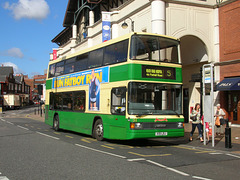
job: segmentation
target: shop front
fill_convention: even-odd
[[[221,91],[221,96],[220,100],[223,108],[227,111],[227,113],[229,121],[230,122],[233,124],[240,124],[240,77],[233,77],[229,78],[224,78],[221,82],[217,84],[217,88],[216,89],[217,91]]]

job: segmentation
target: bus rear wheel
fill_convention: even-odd
[[[59,131],[59,116],[57,115],[54,116],[53,124],[53,128],[55,131]]]
[[[98,141],[102,141],[103,140],[103,136],[104,132],[102,120],[100,119],[99,119],[95,122],[94,127],[93,133],[94,139],[95,137]]]

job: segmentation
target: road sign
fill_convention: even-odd
[[[206,145],[206,123],[204,122],[211,122],[212,126],[212,144],[213,148],[215,146],[214,141],[214,125],[215,127],[214,118],[213,99],[214,95],[213,93],[214,87],[213,83],[214,79],[213,76],[214,72],[213,71],[214,67],[213,64],[206,64],[204,65],[203,66],[203,72],[202,70],[203,76],[203,98],[204,102],[203,104],[204,124],[203,134],[204,138],[204,145]]]

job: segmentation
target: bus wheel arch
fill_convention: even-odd
[[[59,129],[59,117],[58,113],[56,113],[54,114],[53,123],[53,128],[55,131],[59,131],[60,127]]]
[[[104,138],[103,139],[104,133],[104,131],[103,122],[101,118],[102,117],[97,116],[94,118],[93,127],[92,136],[98,140],[98,141],[102,141]]]

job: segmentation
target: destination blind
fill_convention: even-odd
[[[168,67],[156,66],[142,65],[142,77],[145,78],[152,78],[167,79],[171,79],[176,80],[176,69],[174,68]]]

